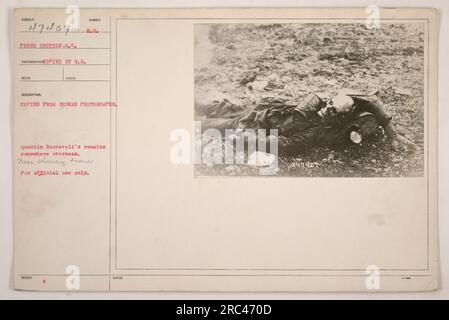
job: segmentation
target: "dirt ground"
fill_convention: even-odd
[[[265,97],[280,97],[299,100],[310,93],[315,93],[324,99],[332,97],[342,88],[349,88],[368,93],[380,90],[378,95],[392,119],[395,130],[411,142],[405,148],[396,150],[386,143],[381,133],[370,138],[359,145],[346,145],[338,147],[318,147],[294,157],[280,159],[278,175],[309,176],[422,176],[424,169],[424,41],[423,24],[382,24],[380,29],[370,30],[363,24],[216,24],[212,25],[197,25],[195,31],[195,99],[203,101],[219,100],[225,98],[237,104],[250,105]],[[257,175],[257,169],[247,166],[228,165],[212,168],[202,165],[196,168],[198,175]]]

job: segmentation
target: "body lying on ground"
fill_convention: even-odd
[[[211,128],[216,129],[224,134],[226,129],[278,129],[278,140],[279,154],[299,153],[313,146],[336,144],[347,140],[344,124],[348,122],[354,114],[359,114],[363,112],[368,112],[373,115],[379,125],[383,128],[388,140],[396,147],[403,142],[403,138],[396,133],[392,125],[391,120],[384,108],[375,96],[350,95],[340,94],[325,102],[315,94],[310,94],[300,103],[280,98],[265,98],[253,106],[244,106],[235,104],[226,99],[208,104],[196,104],[196,114],[201,122],[201,127],[203,131]]]

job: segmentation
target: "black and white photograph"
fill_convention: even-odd
[[[2,208],[0,215],[0,300],[68,299],[173,299],[173,303],[157,305],[170,317],[185,318],[273,317],[302,311],[293,303],[290,309],[274,302],[283,300],[338,299],[447,299],[449,295],[449,220],[447,216],[448,148],[449,93],[448,44],[449,1],[419,0],[401,4],[399,0],[371,1],[249,1],[179,3],[165,1],[113,4],[102,0],[94,7],[85,0],[60,6],[51,0],[41,7],[28,0],[4,0],[1,4],[5,27],[2,47],[4,102],[2,120]]]
[[[195,176],[256,176],[261,174],[261,167],[275,163],[276,168],[269,174],[277,176],[310,177],[420,177],[424,176],[425,142],[425,24],[420,22],[368,24],[363,21],[359,23],[232,23],[198,24],[194,25],[194,82],[195,90],[194,115],[196,123],[200,124],[202,161],[195,165]],[[211,130],[218,132],[211,138],[203,135]],[[238,150],[239,140],[244,148]]]

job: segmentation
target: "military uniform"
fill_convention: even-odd
[[[396,135],[391,125],[390,120],[381,104],[372,98],[359,96],[351,96],[354,102],[353,111],[346,114],[338,114],[332,117],[320,117],[318,112],[326,106],[325,102],[315,94],[311,94],[300,103],[280,98],[264,98],[257,104],[253,106],[242,106],[236,105],[227,100],[217,101],[201,109],[201,127],[203,131],[210,128],[220,130],[224,136],[225,129],[268,129],[278,129],[279,138],[278,142],[279,154],[297,153],[316,145],[333,144],[345,141],[346,133],[343,129],[345,123],[352,114],[365,111],[370,112],[384,129],[388,137],[393,139]]]

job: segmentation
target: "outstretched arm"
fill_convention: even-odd
[[[396,132],[393,127],[391,121],[391,117],[387,115],[387,114],[383,106],[379,102],[375,101],[370,101],[363,100],[357,101],[358,106],[360,107],[361,111],[367,111],[373,114],[379,123],[383,128],[387,136],[391,141],[394,148],[397,148],[401,146],[405,148],[410,145],[410,141],[405,138]]]
[[[384,107],[379,102],[375,101],[370,101],[359,99],[361,100],[356,100],[356,104],[360,111],[365,111],[369,112],[374,115],[374,116],[378,122],[383,128],[386,134],[389,139],[393,140],[397,139],[398,136],[391,123],[391,117],[387,115]]]

